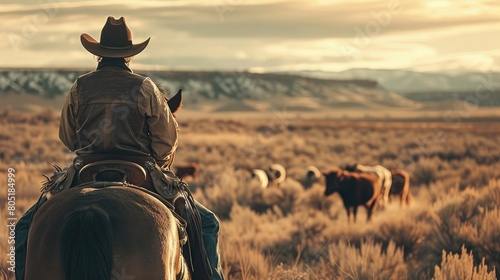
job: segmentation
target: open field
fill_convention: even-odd
[[[237,115],[226,113],[210,114],[210,118],[194,112],[179,115],[180,143],[175,162],[197,162],[201,168],[199,178],[189,181],[197,199],[218,214],[221,220],[221,250],[223,267],[228,279],[432,279],[465,279],[463,275],[475,273],[471,279],[497,279],[500,271],[500,155],[500,128],[498,116],[492,111],[454,111],[451,118],[443,119],[443,113],[394,115],[358,111],[359,119],[335,112],[330,117],[282,110],[265,114]],[[19,218],[37,199],[44,174],[51,175],[53,162],[63,167],[71,162],[73,155],[67,152],[58,139],[58,116],[48,110],[30,114],[7,110],[0,113],[0,218],[7,219],[6,185],[8,167],[16,170],[16,214]],[[356,162],[405,169],[411,174],[412,206],[401,209],[396,201],[386,207],[377,209],[371,222],[366,223],[365,211],[360,209],[357,224],[349,223],[339,195],[324,197],[324,185],[322,181],[305,190],[300,183],[309,164],[323,170]],[[280,163],[287,168],[288,178],[280,188],[262,190],[239,166],[264,168],[273,163]],[[0,266],[11,276],[7,269],[8,232],[5,226],[0,230]]]

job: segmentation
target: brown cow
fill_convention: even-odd
[[[400,196],[400,207],[403,207],[405,203],[409,206],[411,202],[411,196],[409,188],[410,188],[410,177],[407,171],[401,170],[391,170],[392,178],[392,184],[390,190],[390,196]]]
[[[357,206],[364,206],[367,210],[367,221],[369,221],[376,206],[380,194],[381,188],[378,178],[375,175],[363,173],[350,172],[339,169],[333,169],[327,173],[324,173],[326,186],[325,197],[335,192],[338,192],[343,200],[344,206],[347,212],[348,221],[350,221],[351,208],[354,216],[354,222],[356,222]]]
[[[349,166],[348,164],[345,168],[347,171],[365,173],[373,174],[378,177],[379,182],[382,188],[381,193],[382,191],[382,196],[380,202],[381,205],[387,205],[389,201],[390,189],[392,182],[392,176],[390,171],[386,168],[380,165],[371,166],[359,164]]]
[[[198,175],[199,169],[199,168],[198,164],[194,162],[189,163],[177,165],[174,167],[175,173],[179,178],[183,178],[187,176],[191,176],[194,179],[196,179]]]

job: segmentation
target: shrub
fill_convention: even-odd
[[[325,197],[324,192],[325,186],[318,184],[314,184],[311,188],[304,191],[302,193],[298,198],[296,202],[295,209],[299,210],[311,209],[315,209],[319,210],[324,211],[328,210],[332,204],[332,200]]]
[[[433,221],[430,222],[432,227],[424,242],[419,248],[417,257],[420,261],[422,271],[432,274],[434,268],[441,260],[441,254],[443,250],[452,253],[460,253],[462,247],[473,248],[473,254],[477,259],[484,258],[487,264],[494,265],[498,265],[498,257],[500,254],[500,242],[498,238],[500,211],[496,208],[492,210],[485,209],[485,206],[480,204],[485,201],[480,199],[482,196],[479,191],[472,189],[468,189],[458,194],[439,203],[434,207],[437,209]],[[482,191],[487,195],[488,187]]]
[[[436,160],[424,159],[423,160],[419,160],[419,161],[414,168],[416,169],[413,171],[412,184],[415,185],[428,185],[436,181],[438,172],[437,168],[438,166]]]
[[[309,280],[310,278],[308,274],[299,270],[298,268],[294,267],[293,267],[289,269],[284,268],[283,264],[279,264],[275,269],[268,279],[271,280]]]
[[[376,243],[372,240],[361,242],[360,248],[357,248],[345,242],[341,242],[330,246],[328,259],[330,264],[330,268],[335,276],[341,279],[356,279],[360,280],[365,279],[369,280],[380,279],[407,279],[407,269],[402,250],[396,247],[395,243],[391,241],[384,252],[382,249],[382,244]]]
[[[387,245],[391,241],[395,243],[395,245],[403,250],[405,259],[416,250],[417,247],[422,243],[424,238],[430,230],[429,226],[426,222],[413,220],[413,217],[407,217],[409,216],[398,219],[385,222],[381,224],[378,231],[375,236]]]
[[[225,246],[221,246],[221,254],[222,258],[221,262],[223,265],[223,270],[229,279],[265,279],[265,276],[269,274],[269,262],[263,254],[256,249],[252,248],[249,244],[243,243],[234,243],[232,244],[226,244]]]
[[[477,215],[471,222],[471,223],[463,225],[459,233],[463,236],[468,238],[472,244],[470,248],[474,248],[472,253],[477,260],[480,259],[490,267],[500,267],[500,240],[499,236],[500,228],[500,208],[496,208],[492,210],[486,210],[484,214]]]
[[[441,264],[440,266],[436,266],[434,275],[433,280],[467,279],[468,280],[492,280],[496,279],[495,274],[495,268],[490,272],[488,272],[488,266],[484,264],[484,258],[481,262],[478,267],[474,265],[474,260],[472,253],[468,253],[464,245],[461,250],[461,255],[443,252]]]

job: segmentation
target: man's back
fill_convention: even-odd
[[[169,110],[164,97],[150,79],[134,73],[129,69],[118,65],[105,65],[97,70],[84,75],[78,78],[69,93],[61,116],[60,137],[64,144],[79,155],[92,154],[152,155],[160,162],[168,157],[176,146],[177,132],[177,125],[174,119],[170,117]]]

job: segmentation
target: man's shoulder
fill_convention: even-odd
[[[132,76],[138,79],[144,80],[146,79],[150,79],[146,76],[135,72],[128,72],[128,75]]]
[[[140,74],[124,70],[125,71],[111,71],[94,70],[87,73],[81,75],[77,77],[77,80],[82,80],[98,78],[105,78],[111,76],[119,77],[123,77],[128,79],[131,80],[135,80],[139,82],[143,82],[144,80],[149,79],[148,77]]]
[[[93,70],[95,71],[91,71],[86,73],[79,76],[77,76],[76,80],[79,80],[84,79],[94,74],[97,71]]]

